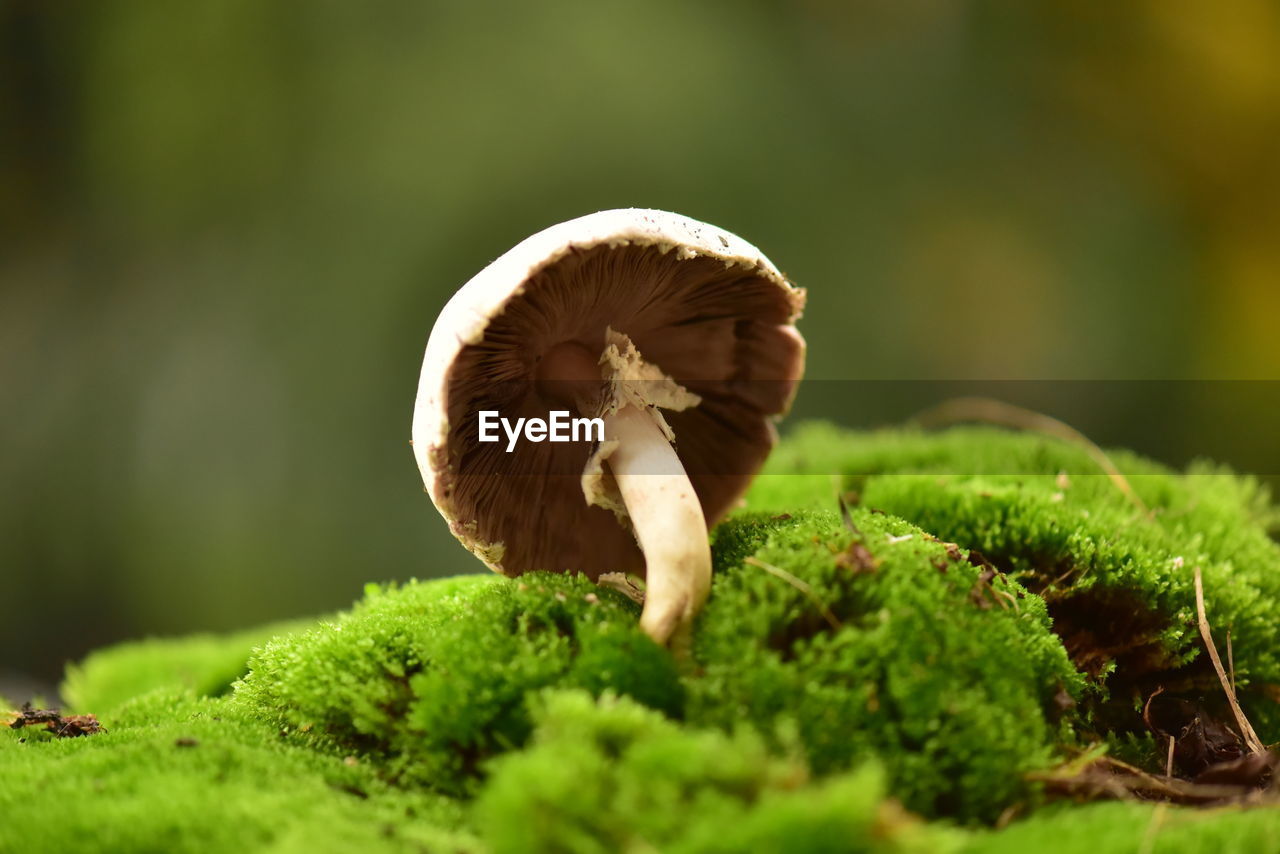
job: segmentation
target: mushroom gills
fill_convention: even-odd
[[[604,419],[605,439],[589,457],[581,478],[585,502],[609,509],[632,531],[645,557],[646,591],[640,627],[657,642],[685,648],[691,636],[692,622],[708,597],[711,581],[711,558],[706,521],[699,498],[673,446],[674,434],[660,410],[682,410],[698,405],[702,400],[643,358],[627,335],[607,328],[604,351],[598,356],[576,341],[558,344],[545,354],[539,366],[539,379],[573,382],[572,403],[580,414]],[[595,394],[582,394],[583,387],[592,387]]]

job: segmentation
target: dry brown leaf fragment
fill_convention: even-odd
[[[63,716],[59,709],[34,709],[30,703],[26,703],[15,715],[9,725],[13,730],[31,726],[42,726],[59,738],[66,738],[97,734],[105,730],[94,714]]]

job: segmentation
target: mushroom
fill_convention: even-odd
[[[721,229],[664,211],[626,209],[599,212],[553,226],[522,241],[471,279],[444,307],[431,333],[422,368],[412,430],[414,453],[427,490],[455,536],[490,568],[509,577],[535,570],[581,572],[597,581],[608,573],[634,573],[647,580],[640,626],[660,644],[685,637],[710,590],[711,562],[707,531],[737,502],[777,439],[773,421],[788,409],[803,369],[805,343],[794,326],[805,298],[756,247]],[[546,441],[546,421],[557,413],[598,419],[572,441]],[[504,432],[493,442],[494,418],[502,418]]]

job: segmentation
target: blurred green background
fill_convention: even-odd
[[[421,352],[439,308],[458,285],[524,235],[594,209],[636,205],[671,209],[721,225],[758,244],[809,293],[810,377],[796,414],[823,412],[858,426],[900,416],[876,401],[857,401],[838,380],[986,379],[1167,381],[1280,378],[1280,4],[1266,0],[1000,3],[911,0],[772,2],[372,2],[229,0],[190,2],[0,0],[0,682],[10,694],[53,683],[65,659],[125,636],[230,628],[347,604],[365,581],[476,570],[424,496],[407,442]],[[1247,418],[1223,418],[1195,403],[1196,390],[1162,393],[1169,418],[1115,409],[1078,386],[1072,416],[1106,440],[1149,449],[1177,463],[1226,435],[1245,466],[1276,442]]]

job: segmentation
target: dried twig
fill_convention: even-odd
[[[1170,802],[1188,804],[1213,804],[1259,802],[1269,801],[1270,795],[1254,786],[1213,783],[1202,783],[1173,778],[1158,777],[1117,759],[1102,756],[1081,769],[1072,773],[1053,772],[1029,774],[1028,779],[1044,782],[1052,788],[1064,793],[1089,797],[1106,796],[1123,800],[1160,798]]]
[[[1260,753],[1265,749],[1239,704],[1232,682],[1226,674],[1212,637],[1209,623],[1207,619],[1204,600],[1202,574],[1198,565],[1194,570],[1194,580],[1199,632],[1204,642],[1227,699],[1232,712],[1244,738],[1246,746],[1251,753]]]
[[[1228,666],[1232,691],[1234,692],[1237,690],[1236,683],[1231,631],[1229,626],[1226,631]]]
[[[1002,830],[1014,821],[1024,809],[1026,804],[1019,802],[1010,805],[1004,809],[998,817],[995,826],[995,830]]]
[[[1015,614],[1020,614],[1020,608],[1018,604],[1017,597],[1009,591],[996,589],[993,585],[991,588],[992,592],[1010,604]]]
[[[795,588],[808,598],[815,606],[826,622],[836,631],[842,628],[842,624],[830,609],[814,592],[810,585],[787,571],[760,560],[752,556],[744,558],[744,563],[761,568]]]
[[[914,420],[923,425],[931,427],[963,422],[982,422],[1045,434],[1080,446],[1128,499],[1145,514],[1150,516],[1151,512],[1107,454],[1083,433],[1063,421],[1035,411],[994,399],[979,397],[962,397],[946,401],[917,415]]]
[[[1168,807],[1167,803],[1159,803],[1153,811],[1139,848],[1139,854],[1149,854],[1153,851],[1156,838],[1165,819]]]
[[[853,520],[847,504],[842,495],[837,494],[837,499],[840,513],[843,525],[851,532],[860,539],[865,539],[862,533]]]

